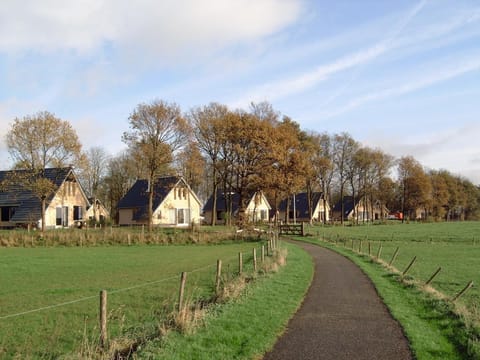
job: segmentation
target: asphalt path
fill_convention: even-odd
[[[333,251],[314,245],[303,243],[296,243],[312,255],[315,265],[314,278],[301,307],[290,321],[285,332],[279,339],[272,350],[264,356],[264,360],[325,359],[383,359],[381,360],[413,359],[408,343],[399,324],[395,321],[378,295],[373,285],[366,275],[351,261]]]

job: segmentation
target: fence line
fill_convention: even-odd
[[[42,307],[8,315],[0,316],[0,320],[3,320],[7,319],[21,316],[52,309],[74,304],[89,300],[96,299],[99,295],[92,295],[61,303],[49,305]],[[116,294],[143,287],[156,284],[175,279],[179,276],[178,275],[174,275],[169,277],[158,280],[146,282],[141,284],[135,285],[128,287],[109,291],[109,294]],[[212,267],[217,266],[214,264],[210,264],[196,269],[194,269],[187,272],[191,273],[195,273],[206,269]],[[235,259],[239,255],[234,255],[227,258],[226,257],[226,261]]]
[[[1,316],[0,315],[0,320],[7,319],[29,314],[43,311],[65,306],[89,300],[98,298],[98,295],[89,296],[61,303],[46,306],[17,313]],[[109,291],[109,294],[115,294],[139,288],[175,279],[179,276],[178,275],[174,275],[169,277],[158,280],[147,282],[140,284],[124,288]],[[190,271],[188,272],[193,273],[198,272],[214,266],[210,264]],[[230,260],[236,258],[236,255],[226,259]]]
[[[414,257],[403,272],[401,272],[397,269],[393,267],[393,263],[397,256],[399,251],[399,247],[397,247],[389,263],[388,264],[388,268],[392,268],[404,277],[416,261],[417,257],[415,255]],[[454,302],[464,294],[468,290],[473,287],[474,283],[472,279],[459,293],[452,297],[449,297],[445,295],[445,299]],[[378,261],[382,261],[380,254],[382,249],[382,245],[381,241],[378,248],[378,252],[376,257],[372,256],[369,248],[368,256],[373,259],[375,259]],[[423,285],[429,285],[436,275],[440,272],[442,268],[440,266],[435,272]],[[360,255],[367,255],[361,251],[361,244],[359,248],[357,252],[354,248],[354,240],[355,239],[351,238],[352,244],[351,251]],[[332,240],[328,239],[324,236],[320,240],[333,243]],[[344,239],[344,246],[346,243],[348,239]],[[337,240],[334,243],[337,247]],[[361,243],[362,240],[357,240]],[[368,245],[370,246],[370,241]]]

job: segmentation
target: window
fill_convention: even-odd
[[[1,207],[0,217],[0,221],[10,221],[10,220],[13,216],[15,213],[15,207]]]
[[[74,220],[82,220],[83,218],[83,207],[81,206],[74,206],[73,219]]]
[[[56,210],[56,224],[57,226],[61,226],[62,224],[62,207],[57,207]]]
[[[56,225],[59,226],[67,227],[68,225],[68,207],[64,206],[65,207],[57,207],[56,210]]]
[[[182,224],[189,224],[190,220],[190,213],[189,209],[177,209],[177,224],[181,225]]]
[[[264,209],[260,211],[260,220],[264,221],[267,220],[267,210]]]

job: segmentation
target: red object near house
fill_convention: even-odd
[[[388,219],[393,220],[403,220],[403,213],[398,211],[393,213],[392,213],[388,215]]]

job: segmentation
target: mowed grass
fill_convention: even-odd
[[[339,227],[313,227],[309,229],[310,234],[328,239],[351,248],[352,244],[351,240],[354,240],[354,249],[358,250],[361,240],[363,252],[368,252],[368,245],[370,241],[372,254],[376,255],[381,244],[381,258],[389,264],[396,249],[399,248],[398,255],[392,265],[402,272],[416,255],[417,260],[407,274],[420,281],[427,281],[439,267],[443,268],[430,285],[450,298],[455,296],[470,281],[474,281],[474,287],[458,300],[464,304],[474,313],[478,313],[477,305],[480,294],[480,222],[419,223],[405,224],[396,223],[388,225],[351,226]]]
[[[207,360],[222,359],[260,359],[264,353],[272,348],[278,337],[284,330],[289,320],[301,304],[313,276],[313,263],[311,257],[303,250],[295,245],[283,244],[288,250],[288,258],[285,266],[280,268],[278,273],[260,277],[246,289],[240,297],[223,305],[212,307],[206,317],[203,325],[192,334],[188,335],[183,335],[177,332],[171,332],[164,338],[149,344],[136,355],[138,359],[161,359],[176,360],[203,359]]]
[[[248,261],[253,247],[259,247],[259,243],[243,242],[222,245],[140,246],[131,246],[51,248],[0,248],[0,358],[57,358],[63,354],[76,353],[82,348],[95,346],[98,341],[98,324],[99,290],[104,289],[108,290],[109,326],[109,338],[114,339],[128,333],[132,336],[141,336],[155,329],[155,321],[160,322],[163,314],[173,309],[179,287],[179,274],[183,271],[189,272],[187,279],[187,296],[191,298],[212,296],[216,259],[222,259],[224,272],[235,273],[238,269],[237,260],[238,252],[245,252],[244,261]]]
[[[335,227],[313,227],[309,229],[313,238],[328,240],[336,250],[354,257],[372,279],[380,293],[405,328],[419,359],[420,358],[445,358],[445,354],[441,356],[435,354],[436,342],[441,341],[441,337],[447,338],[462,354],[464,358],[480,358],[480,309],[478,303],[480,296],[480,222],[458,222],[454,223],[403,224]],[[380,258],[387,264],[392,261],[394,253],[398,248],[398,254],[392,265],[400,272],[404,272],[414,257],[417,259],[409,271],[405,278],[418,286],[405,288],[393,284],[398,283],[399,275],[394,276],[385,269],[376,269],[380,266],[370,262],[368,257],[360,257],[352,252],[352,248],[357,253],[368,254],[369,243],[371,255],[376,256],[381,246]],[[440,266],[441,270],[431,283],[432,287],[441,293],[445,302],[440,302],[433,297],[418,290],[433,274]],[[475,284],[455,302],[455,306],[450,302],[471,280]],[[423,330],[426,326],[438,329],[431,332]],[[448,358],[456,358],[453,353]]]

